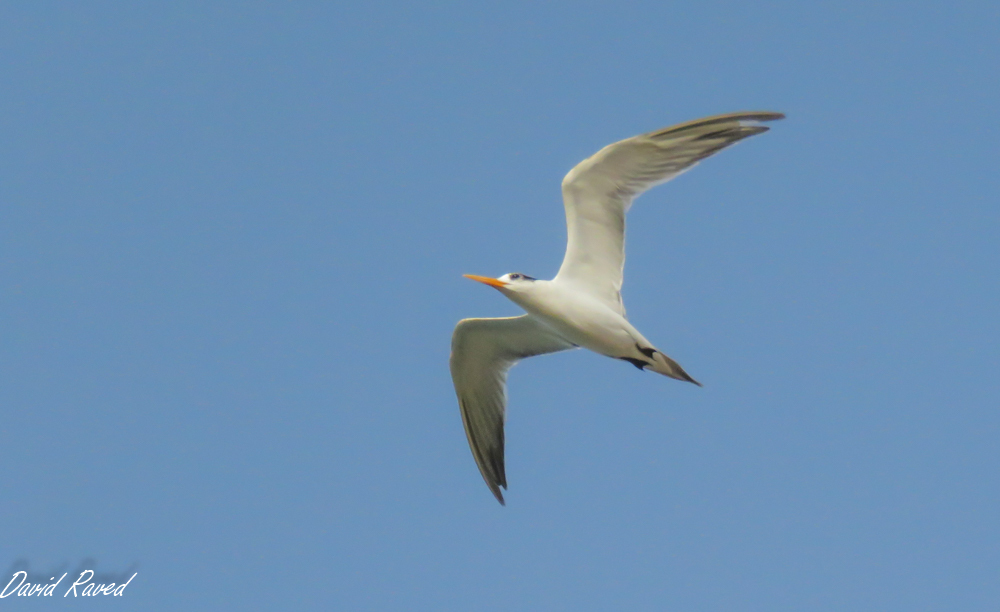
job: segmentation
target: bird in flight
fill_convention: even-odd
[[[506,381],[508,370],[521,359],[581,347],[631,364],[638,368],[701,386],[675,361],[659,350],[627,320],[620,292],[623,280],[625,216],[634,199],[650,188],[674,178],[707,157],[743,139],[769,130],[759,123],[785,118],[777,112],[740,112],[702,118],[610,144],[573,168],[563,179],[562,190],[567,221],[568,239],[565,257],[554,279],[542,281],[521,273],[510,273],[497,278],[470,275],[466,277],[494,287],[527,312],[519,317],[464,319],[457,324],[452,337],[450,367],[470,448],[484,480],[502,506],[504,501],[500,488],[507,488],[504,464],[504,426],[506,411]]]

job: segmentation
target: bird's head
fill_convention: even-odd
[[[493,278],[466,274],[465,277],[494,287],[503,291],[519,292],[531,289],[536,279],[521,273],[509,273],[497,278]]]

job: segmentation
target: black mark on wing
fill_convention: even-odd
[[[642,361],[643,360],[627,357],[622,357],[619,359],[626,361],[630,363],[642,371],[646,366],[652,365],[650,363]]]
[[[641,347],[637,342],[636,344],[636,348],[647,357],[650,359],[653,359],[653,354],[657,352],[654,348],[645,348]]]

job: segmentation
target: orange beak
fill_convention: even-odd
[[[486,277],[474,275],[465,274],[464,277],[492,286],[496,288],[501,288],[505,287],[507,283],[504,282],[497,279]]]

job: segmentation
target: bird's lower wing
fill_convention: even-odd
[[[549,327],[529,314],[517,317],[485,319],[466,319],[459,322],[453,334],[450,367],[470,448],[485,481],[500,503],[505,503],[499,487],[507,487],[504,466],[504,426],[506,407],[506,379],[508,370],[518,361],[524,358],[573,348],[574,345],[564,340]]]
[[[567,219],[568,239],[565,257],[556,279],[570,283],[590,293],[623,312],[619,295],[623,276],[625,215],[635,197],[654,186],[672,179],[695,165],[701,160],[743,139],[769,130],[757,122],[781,119],[783,114],[771,112],[739,112],[705,118],[673,126],[611,144],[577,165],[564,178],[562,188]]]

